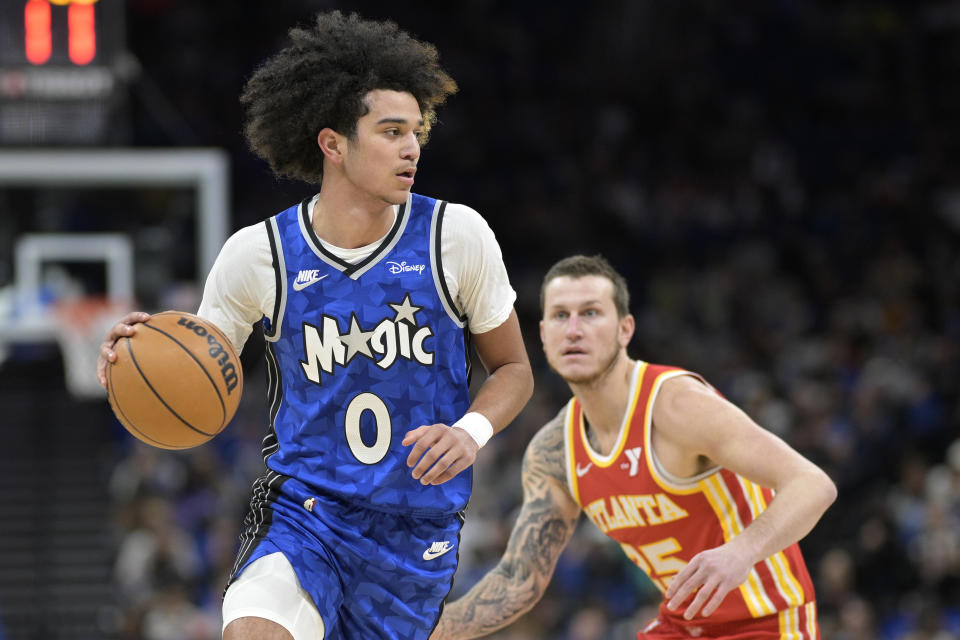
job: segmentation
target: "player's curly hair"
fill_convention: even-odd
[[[317,144],[317,133],[328,127],[348,137],[355,136],[357,120],[369,111],[362,98],[370,91],[380,89],[408,92],[417,99],[428,132],[436,117],[435,109],[457,90],[456,82],[438,65],[438,53],[434,45],[416,40],[392,22],[363,20],[356,14],[344,15],[339,11],[319,14],[312,28],[294,27],[289,32],[290,44],[259,66],[248,81],[239,99],[247,111],[245,133],[250,148],[267,162],[275,174],[314,183],[321,182],[324,156]]]

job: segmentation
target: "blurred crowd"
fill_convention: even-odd
[[[629,278],[638,328],[631,355],[698,371],[757,420],[825,469],[839,487],[839,499],[801,546],[815,580],[824,640],[943,640],[960,638],[960,88],[960,6],[955,2],[666,2],[623,0],[590,8],[561,1],[550,6],[479,0],[406,13],[387,3],[282,2],[240,10],[234,3],[134,0],[129,3],[129,41],[144,70],[131,88],[131,143],[223,146],[234,158],[235,227],[251,224],[294,202],[306,188],[273,179],[242,145],[237,98],[244,77],[261,58],[283,43],[284,28],[323,8],[357,9],[367,17],[388,18],[433,43],[462,90],[445,108],[422,161],[416,190],[472,205],[486,216],[501,242],[537,378],[535,397],[514,424],[487,445],[477,465],[454,594],[462,593],[500,558],[520,499],[519,460],[532,434],[561,408],[568,390],[543,362],[537,334],[539,280],[551,262],[571,253],[603,253]],[[120,438],[110,486],[120,606],[117,637],[150,640],[202,640],[219,637],[219,603],[253,480],[260,472],[259,442],[266,428],[259,344],[255,337],[243,355],[248,377],[243,407],[234,423],[211,444],[183,454],[162,453]],[[582,523],[543,601],[525,619],[494,636],[503,640],[591,640],[631,638],[653,613],[660,594],[590,523]]]

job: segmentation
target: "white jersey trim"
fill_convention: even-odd
[[[384,256],[394,247],[403,233],[410,215],[413,194],[408,195],[406,202],[398,208],[394,206],[395,219],[388,233],[371,244],[350,251],[332,245],[316,235],[312,227],[318,194],[311,199],[300,204],[297,213],[301,235],[306,243],[317,257],[333,268],[339,270],[352,279],[356,279],[381,261]],[[363,254],[359,261],[353,262],[340,254],[346,253]]]
[[[287,298],[287,273],[285,263],[285,257],[282,242],[275,218],[271,217],[268,221],[268,232],[272,239],[271,247],[274,252],[275,283],[279,286],[279,299],[275,301],[275,317],[271,317],[271,332],[264,332],[265,340],[276,342],[281,336]]]
[[[375,250],[378,255],[375,259],[370,261],[359,269],[350,273],[351,279],[356,279],[381,262],[384,256],[388,254],[398,242],[404,232],[411,215],[412,199],[412,195],[409,195],[406,204],[396,213],[401,219],[399,222],[399,227],[392,231],[393,235],[392,239],[385,245]]]
[[[647,413],[644,419],[644,447],[651,472],[656,482],[666,489],[680,491],[689,491],[704,479],[718,472],[722,468],[717,465],[696,475],[688,477],[682,477],[674,475],[664,468],[657,456],[652,444],[653,410],[657,396],[663,383],[667,380],[681,376],[691,376],[707,384],[700,376],[692,372],[680,370],[666,373],[660,375],[651,391],[647,407]]]
[[[438,248],[442,254],[440,246],[440,235],[442,231],[443,216],[446,202],[437,200],[433,213],[430,231],[430,250],[431,270],[433,274],[434,284],[443,307],[452,321],[459,327],[463,328],[465,324],[465,319],[453,305],[454,301],[450,300],[449,291],[443,278],[441,255],[438,254]]]
[[[628,436],[629,427],[635,411],[634,399],[638,391],[639,377],[644,368],[644,361],[637,361],[634,366],[629,385],[630,393],[624,415],[622,416],[620,428],[613,447],[610,453],[602,455],[595,451],[582,427],[584,422],[583,413],[581,409],[581,425],[575,425],[576,435],[581,438],[586,452],[591,461],[602,467],[609,467],[623,450]]]

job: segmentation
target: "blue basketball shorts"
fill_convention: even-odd
[[[240,550],[239,567],[231,581],[256,559],[275,552],[282,552],[291,564],[303,589],[312,597],[326,629],[325,640],[426,640],[439,619],[442,603],[451,590],[458,560],[459,537],[463,522],[462,514],[437,517],[416,517],[380,512],[318,496],[298,505],[296,499],[282,493],[268,506],[272,513],[259,519],[259,530],[249,546]]]

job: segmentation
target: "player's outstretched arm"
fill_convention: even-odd
[[[535,436],[528,447],[523,460],[523,479],[524,501],[504,554],[499,563],[466,594],[458,600],[446,604],[437,628],[431,636],[431,640],[462,640],[484,636],[511,623],[534,606],[541,597],[552,576],[557,560],[572,535],[581,510],[566,489],[562,421],[558,418],[549,423]]]
[[[661,442],[667,441],[668,446],[707,457],[713,462],[758,484],[775,490],[776,494],[764,512],[738,535],[721,546],[698,553],[673,579],[665,595],[669,608],[680,611],[688,621],[697,615],[708,616],[716,610],[727,593],[744,582],[754,565],[799,540],[809,532],[836,497],[836,486],[824,472],[775,435],[763,429],[741,410],[690,376],[683,376],[665,382],[654,407],[654,424]]]
[[[477,413],[490,423],[485,426],[487,438],[491,435],[490,426],[494,434],[506,427],[517,415],[532,395],[533,377],[516,314],[515,310],[499,327],[481,334],[472,334],[478,355],[489,375],[479,388],[467,413]],[[404,434],[403,446],[413,446],[408,457],[408,466],[413,467],[412,476],[425,484],[440,484],[449,480],[474,463],[481,445],[463,428],[449,428],[446,424],[423,425]]]
[[[107,384],[106,369],[108,363],[115,362],[117,357],[113,349],[117,341],[122,337],[129,337],[135,333],[134,324],[146,322],[151,316],[144,312],[130,312],[109,329],[99,350],[96,375],[100,385],[105,388]]]

